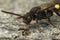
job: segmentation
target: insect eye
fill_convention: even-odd
[[[60,6],[59,4],[55,4],[54,8],[55,7],[57,10],[58,8],[59,10]]]

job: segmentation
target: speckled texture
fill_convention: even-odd
[[[47,25],[46,24],[42,22],[42,23],[37,24],[35,23],[35,24],[31,24],[31,25],[25,25],[25,24],[23,24],[22,19],[20,19],[18,20],[18,19],[16,19],[17,16],[11,15],[10,14],[5,14],[5,13],[3,13],[0,11],[0,38],[1,38],[1,40],[4,40],[4,38],[7,39],[9,38],[10,40],[52,40],[52,39],[57,39],[60,40],[60,28],[59,25],[60,25],[60,17],[54,15],[53,17],[51,17],[52,22],[56,26],[56,28],[53,27],[52,25],[49,24],[48,22],[45,22],[48,23],[49,25]],[[35,6],[38,6],[42,4],[49,2],[48,3],[51,2],[52,0],[0,0],[0,10],[6,10],[6,11],[14,12],[14,13],[21,14],[21,15],[24,15],[25,13],[28,12],[31,8]],[[30,30],[31,34],[27,36],[22,36],[22,32],[21,31],[19,32],[17,31],[19,28],[28,28]],[[15,36],[20,36],[18,38],[14,39]],[[56,34],[58,34],[57,36]],[[3,38],[3,39],[2,38]]]

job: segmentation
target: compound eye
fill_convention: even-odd
[[[60,6],[59,4],[55,4],[54,8],[55,7],[57,10],[58,8],[59,10]]]

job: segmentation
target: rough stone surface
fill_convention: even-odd
[[[56,26],[56,28],[53,27],[52,25],[50,25],[47,21],[46,22],[43,22],[38,24],[35,23],[35,24],[31,24],[31,25],[25,25],[23,24],[22,19],[19,19],[20,20],[16,19],[17,16],[11,15],[10,14],[6,14],[1,12],[1,10],[6,10],[6,11],[14,12],[14,13],[21,14],[21,15],[24,15],[25,13],[28,12],[32,7],[34,7],[34,6],[38,6],[45,3],[48,3],[51,2],[52,0],[0,0],[0,40],[4,40],[5,38],[6,40],[54,40],[55,38],[56,40],[60,40],[60,27],[59,26],[60,26],[60,17],[54,15],[53,17],[51,17],[52,23]],[[19,28],[26,28],[30,30],[31,34],[27,36],[22,36],[22,32],[20,31],[19,33],[18,30]],[[18,38],[14,39],[15,36],[20,36]],[[48,23],[48,24],[45,23]],[[48,24],[49,24],[49,25]]]

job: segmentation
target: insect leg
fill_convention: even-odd
[[[54,27],[55,27],[57,26],[53,25],[50,19],[51,18],[48,18],[48,22]]]
[[[59,17],[60,15],[56,10],[55,12]]]

